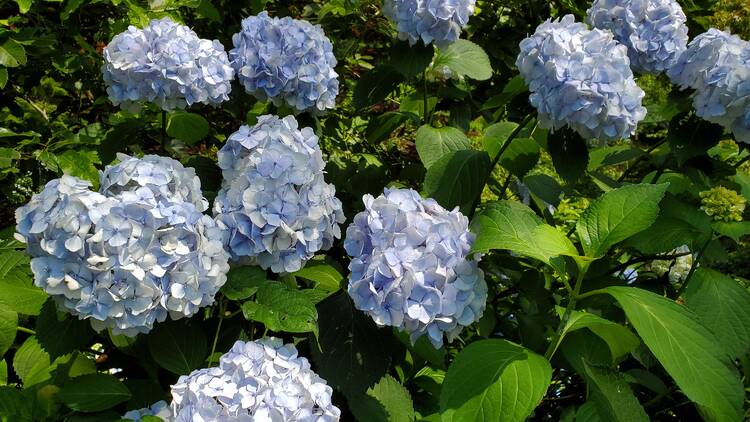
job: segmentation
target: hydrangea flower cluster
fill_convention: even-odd
[[[713,218],[714,221],[735,222],[739,222],[743,221],[743,216],[747,203],[746,199],[739,193],[723,186],[717,186],[709,190],[700,192],[701,201],[701,205],[700,209]]]
[[[228,54],[240,81],[248,93],[262,100],[269,99],[279,106],[283,101],[300,111],[323,111],[334,107],[339,85],[336,73],[334,69],[337,63],[331,43],[319,25],[313,25],[306,21],[289,18],[272,18],[264,11],[257,15],[245,18],[241,24],[243,29],[232,37],[234,47]]]
[[[346,234],[345,249],[352,258],[349,268],[351,272],[348,291],[356,307],[370,315],[377,324],[392,326],[409,333],[413,342],[425,333],[436,348],[442,346],[444,333],[450,342],[464,328],[480,318],[486,306],[487,288],[483,273],[477,264],[478,254],[473,257],[468,255],[475,237],[468,229],[468,219],[457,210],[447,211],[432,199],[422,199],[416,191],[409,189],[387,189],[377,199],[368,194],[363,197],[365,210],[356,215]]]
[[[123,417],[123,419],[130,420],[134,422],[142,422],[144,417],[149,416],[155,416],[160,418],[164,422],[172,422],[172,414],[168,403],[162,400],[162,401],[157,402],[150,407],[136,410],[132,410],[126,413]]]
[[[670,254],[689,254],[677,257],[674,261],[670,260],[655,260],[651,262],[650,267],[651,271],[660,277],[668,273],[668,278],[671,283],[677,283],[685,280],[692,267],[693,261],[693,255],[689,253],[690,251],[687,245],[683,245],[670,252]]]
[[[218,154],[218,162],[223,174],[223,184],[214,204],[214,213],[220,223],[228,232],[228,248],[235,260],[246,257],[249,261],[277,273],[298,271],[317,251],[330,249],[334,239],[340,237],[339,225],[345,221],[341,203],[335,196],[335,187],[324,180],[324,163],[317,137],[309,126],[298,130],[298,122],[291,115],[281,119],[276,116],[267,115],[259,117],[254,127],[243,126],[230,136]]]
[[[589,30],[585,24],[576,22],[571,14],[557,20],[549,20],[539,26],[534,34],[520,42],[520,52],[516,63],[531,92],[530,102],[538,110],[540,127],[559,129],[567,125],[585,138],[606,141],[625,139],[634,134],[638,123],[647,115],[641,101],[646,94],[635,83],[627,53],[627,48],[615,41],[611,32],[597,29]]]
[[[737,140],[750,143],[750,70],[750,43],[728,33],[713,28],[694,39],[675,65],[667,72],[672,81],[683,89],[691,88],[695,90],[693,100],[697,115],[708,121],[721,125],[733,132]]]
[[[385,0],[383,13],[394,22],[397,28],[399,39],[408,41],[412,46],[421,38],[425,45],[433,43],[442,49],[455,42],[459,37],[463,28],[468,24],[469,18],[474,14],[475,0]]]
[[[587,12],[589,24],[596,28],[612,30],[616,40],[627,46],[631,65],[637,71],[644,73],[660,73],[670,68],[687,46],[688,38],[687,18],[678,2],[674,0],[595,0],[591,7]]]
[[[241,341],[236,342],[230,351],[221,357],[218,367],[197,370],[186,376],[181,376],[172,388],[172,422],[213,421],[239,422],[250,421],[307,421],[332,422],[340,420],[341,411],[331,403],[332,388],[311,369],[308,359],[299,356],[293,344],[283,344],[281,339],[268,338],[245,343]]]
[[[137,111],[141,102],[152,102],[167,111],[188,106],[197,103],[216,105],[228,99],[234,73],[222,43],[199,38],[196,33],[186,26],[178,24],[167,18],[158,20],[153,20],[143,29],[132,26],[114,37],[104,50],[103,74],[110,100],[125,109]]]
[[[211,304],[217,291],[225,283],[229,256],[223,247],[223,234],[213,219],[201,213],[208,207],[200,193],[200,184],[193,170],[184,168],[179,162],[166,158],[150,156],[138,159],[121,155],[119,164],[107,167],[101,175],[100,192],[91,191],[89,182],[68,176],[53,180],[26,205],[16,210],[17,236],[26,243],[36,284],[54,298],[58,306],[83,319],[88,319],[95,330],[110,328],[116,334],[135,335],[140,332],[149,332],[155,322],[165,320],[168,315],[175,319],[192,315],[201,307]]]

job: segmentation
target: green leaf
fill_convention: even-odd
[[[589,156],[588,148],[585,140],[575,132],[569,129],[562,129],[551,134],[547,144],[547,148],[553,162],[556,172],[569,184],[574,183],[584,175],[588,166]]]
[[[131,398],[131,393],[123,383],[113,376],[107,374],[97,373],[93,374],[83,375],[72,379],[65,384],[58,394],[59,399],[68,407],[74,410],[82,412],[96,412],[108,409]]]
[[[598,413],[605,421],[620,422],[650,421],[645,411],[634,395],[625,377],[614,369],[592,365],[584,361],[584,366],[588,385],[592,387],[591,399],[597,407]]]
[[[86,345],[90,339],[95,335],[88,321],[79,319],[67,313],[58,313],[56,305],[54,301],[50,299],[44,305],[36,321],[36,334],[39,342],[43,349],[49,354],[52,359],[69,353]]]
[[[415,420],[415,414],[411,397],[407,389],[392,377],[386,374],[377,384],[367,390],[366,394],[361,394],[353,396],[348,399],[349,406],[357,420],[361,422],[409,422]]]
[[[490,126],[486,129],[482,139],[483,148],[489,155],[492,158],[496,157],[502,147],[514,131],[518,129],[518,124],[510,121],[505,121],[497,123]]]
[[[597,258],[601,257],[614,245],[647,228],[655,221],[659,212],[659,203],[668,185],[664,184],[659,185],[642,184],[626,186],[609,191],[590,204],[581,216],[576,226],[578,237],[581,241],[586,256]]]
[[[13,343],[15,339],[18,322],[18,314],[14,311],[10,309],[4,304],[0,303],[0,357],[3,356]]]
[[[189,145],[197,143],[208,135],[210,128],[209,122],[203,117],[195,113],[181,112],[176,112],[169,115],[166,130],[167,135],[182,141]]]
[[[489,205],[477,216],[472,224],[472,230],[478,234],[471,251],[485,253],[495,249],[503,249],[550,264],[553,258],[563,255],[577,256],[578,253],[571,241],[562,233],[553,227],[543,223],[541,219],[529,207],[514,201],[500,201]]]
[[[535,174],[533,175],[529,175],[523,178],[523,182],[529,189],[532,195],[545,202],[554,206],[558,206],[560,202],[560,197],[563,192],[562,188],[556,179],[546,174]]]
[[[380,142],[388,138],[391,134],[394,131],[408,121],[413,120],[419,120],[418,116],[412,113],[404,112],[387,112],[370,119],[365,134],[368,141],[374,143]]]
[[[246,302],[242,306],[243,315],[246,319],[261,322],[271,331],[299,333],[310,332],[317,333],[317,323],[318,315],[314,304],[307,295],[298,290],[290,288],[279,282],[270,281],[260,287],[256,295],[256,301]]]
[[[444,422],[497,421],[524,421],[542,400],[551,381],[552,368],[546,359],[516,344],[500,339],[479,340],[470,344],[457,356],[449,368],[444,381],[440,398],[441,415]]]
[[[442,157],[448,153],[456,151],[467,150],[470,148],[470,141],[463,132],[458,129],[452,127],[446,126],[439,128],[435,128],[429,125],[423,125],[418,130],[416,134],[416,149],[425,168],[429,168]]]
[[[490,161],[487,153],[473,150],[463,150],[447,153],[429,167],[425,176],[424,189],[429,197],[433,198],[446,208],[450,209],[459,206],[464,214],[468,214],[475,199],[480,195],[485,180],[490,170]]]
[[[0,303],[5,304],[7,308],[20,314],[29,315],[38,315],[44,302],[47,300],[47,294],[42,290],[33,285],[31,272],[29,266],[29,258],[23,252],[15,251],[7,251],[0,254],[0,289],[3,293],[0,296]]]
[[[27,339],[16,352],[13,361],[13,367],[15,372],[18,376],[23,381],[24,387],[27,387],[44,382],[50,379],[51,363],[49,354],[42,349],[36,337],[32,336]]]
[[[198,327],[182,321],[169,321],[157,325],[147,338],[149,351],[154,361],[163,368],[177,375],[185,375],[202,366],[207,353],[207,340],[203,331]]]
[[[651,292],[631,287],[609,287],[603,290],[616,299],[641,338],[688,398],[697,404],[707,420],[718,421],[742,420],[744,393],[742,384],[732,362],[714,335],[703,326],[696,315],[686,307]]]
[[[313,288],[321,290],[331,293],[340,290],[345,277],[338,272],[335,268],[321,261],[317,261],[311,260],[306,263],[305,267],[292,274],[295,276],[313,282]]]
[[[600,147],[589,152],[589,162],[587,168],[590,172],[601,167],[609,166],[622,163],[636,158],[644,154],[642,150],[635,148],[629,144],[619,145]]]
[[[404,78],[398,71],[389,66],[379,66],[362,75],[354,89],[353,99],[353,103],[356,109],[363,109],[369,107],[385,100],[388,95],[397,89]]]
[[[698,268],[693,275],[683,295],[686,306],[697,314],[701,321],[716,337],[723,350],[727,351],[733,358],[738,358],[747,353],[750,348],[750,294],[747,289],[741,286],[733,279],[716,271],[706,268]]]
[[[510,144],[503,154],[500,160],[500,164],[512,174],[519,178],[523,178],[537,163],[540,157],[540,149],[538,145],[533,139],[525,138],[515,138]]]
[[[19,8],[19,13],[23,14],[27,13],[30,9],[33,2],[33,0],[15,0]]]
[[[14,387],[6,386],[0,386],[0,417],[4,417],[6,421],[30,422],[33,421],[32,416],[32,411],[33,401],[28,399],[28,392]]]
[[[750,221],[732,222],[716,221],[711,224],[712,228],[718,233],[724,236],[730,237],[730,238],[739,243],[742,238],[750,234]],[[696,212],[701,212],[702,214],[708,216],[697,209]]]
[[[561,335],[560,343],[568,333],[582,329],[587,328],[607,343],[612,355],[612,361],[615,362],[621,357],[632,351],[640,344],[640,340],[627,328],[621,325],[590,313],[574,310],[571,313]],[[565,312],[564,308],[557,306],[556,311],[559,317],[562,318]]]
[[[398,350],[389,329],[378,328],[369,316],[354,308],[348,294],[340,292],[318,304],[319,316],[319,333],[317,346],[314,336],[310,336],[312,358],[320,375],[339,391],[351,395],[364,392],[370,386],[378,382],[388,369],[394,352]]]
[[[2,147],[0,150],[0,169],[12,167],[14,161],[18,160],[21,156],[19,152],[14,149]]]
[[[266,271],[256,266],[243,266],[239,267],[234,267],[230,269],[227,275],[227,281],[222,287],[220,291],[229,299],[234,300],[244,300],[255,294],[261,286],[269,282],[266,276]]]
[[[707,151],[718,143],[723,133],[723,128],[718,125],[710,123],[691,113],[683,113],[672,119],[670,123],[667,138],[671,149],[677,159],[679,167],[692,158],[705,155]]]
[[[85,0],[68,0],[64,8],[60,14],[60,18],[63,22],[67,20],[73,12],[74,12],[83,4]]]
[[[438,97],[430,95],[426,99],[422,92],[414,92],[401,96],[400,100],[399,111],[403,113],[406,113],[417,116],[418,119],[427,120],[425,117],[425,99],[427,104],[427,111],[428,115],[433,112],[438,102]]]
[[[23,45],[13,39],[7,39],[4,43],[0,45],[0,65],[7,67],[15,67],[26,64],[27,59]]]
[[[577,422],[602,422],[603,419],[599,415],[596,406],[593,401],[589,400],[578,408],[576,411],[575,420]]]
[[[8,71],[5,67],[0,67],[0,89],[4,89],[6,85],[9,77]]]
[[[696,250],[702,247],[708,238],[712,236],[711,218],[702,211],[691,205],[670,195],[666,195],[659,205],[660,210],[659,215],[655,221],[648,229],[634,235],[626,242],[628,246],[633,246],[643,254],[652,254],[669,252],[683,245],[687,245],[690,250]]]
[[[426,46],[422,43],[417,43],[411,47],[406,41],[400,41],[393,44],[390,50],[390,59],[389,64],[395,69],[407,78],[421,74],[431,62],[434,54],[434,49],[431,44]]]
[[[434,66],[444,65],[448,67],[459,76],[465,76],[477,80],[484,80],[489,79],[492,75],[492,69],[489,58],[483,49],[478,45],[465,39],[459,39],[444,50],[440,50],[434,61]]]

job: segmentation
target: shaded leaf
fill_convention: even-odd
[[[455,128],[446,126],[439,128],[435,128],[429,125],[423,125],[418,130],[416,134],[416,148],[421,160],[424,165],[428,169],[443,156],[450,152],[465,150],[470,149],[470,141],[463,132]]]
[[[74,410],[82,412],[96,412],[108,409],[122,402],[126,401],[131,397],[131,393],[123,383],[113,376],[107,374],[98,373],[94,374],[83,375],[72,379],[65,384],[58,394],[59,399],[68,407]]]
[[[450,209],[459,206],[464,214],[469,214],[469,209],[480,194],[485,180],[490,170],[490,161],[487,153],[473,150],[461,150],[447,153],[429,167],[425,177],[424,188],[428,196],[438,201],[443,207]]]
[[[183,321],[169,321],[156,325],[155,329],[148,335],[148,347],[152,358],[161,367],[177,375],[185,375],[202,366],[207,353],[207,340],[205,334],[200,328]]]

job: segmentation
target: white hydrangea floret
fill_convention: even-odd
[[[340,419],[341,411],[331,403],[332,389],[311,368],[307,359],[299,356],[294,344],[283,344],[282,339],[267,338],[250,342],[237,341],[229,352],[222,356],[218,367],[197,370],[186,376],[181,376],[172,388],[172,401],[171,405],[173,422],[216,421],[228,422],[277,421],[295,422],[299,421],[334,422]]]
[[[102,172],[99,192],[92,192],[90,183],[70,176],[50,181],[41,193],[34,195],[28,204],[16,210],[17,237],[27,244],[35,284],[51,296],[61,308],[82,319],[88,319],[96,330],[110,329],[116,334],[134,335],[150,331],[155,322],[164,321],[167,316],[176,319],[193,315],[202,307],[213,303],[215,295],[226,280],[229,255],[223,248],[223,234],[214,220],[201,212],[205,207],[205,201],[200,194],[200,186],[193,173],[174,160],[148,156],[142,159],[120,156],[122,162]]]
[[[310,127],[300,129],[293,115],[282,119],[267,114],[258,118],[257,124],[252,127],[244,126],[230,136],[218,154],[219,165],[223,174],[223,182],[214,204],[214,215],[226,230],[228,248],[234,259],[245,259],[277,273],[298,271],[318,251],[329,249],[340,234],[339,224],[344,222],[342,204],[335,196],[335,187],[324,180],[324,163],[317,136]]]
[[[155,403],[151,406],[147,408],[132,410],[123,415],[123,419],[130,420],[134,422],[142,422],[144,417],[149,416],[154,416],[159,418],[164,422],[172,422],[171,410],[168,403],[162,400]]]
[[[473,15],[475,7],[475,0],[385,0],[383,12],[397,27],[399,39],[408,41],[411,46],[421,39],[425,45],[433,43],[443,50],[458,39],[462,31],[468,24],[469,18]]]
[[[357,308],[367,313],[378,325],[395,327],[410,334],[412,342],[425,334],[436,348],[442,346],[444,334],[450,342],[467,326],[478,320],[486,307],[487,289],[483,273],[477,266],[478,255],[468,255],[475,237],[468,229],[468,219],[457,210],[447,211],[432,199],[422,199],[416,191],[409,189],[386,189],[377,199],[368,194],[363,197],[365,210],[356,215],[346,234],[345,247],[351,258],[348,292]]]

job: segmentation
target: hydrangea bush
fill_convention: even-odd
[[[468,0],[240,1],[18,1],[0,5],[0,187],[5,227],[0,226],[0,421],[36,422],[411,421],[534,421],[609,420],[744,421],[749,412],[750,306],[750,138],[750,50],[739,2],[680,2],[672,0],[511,0],[498,4]]]

